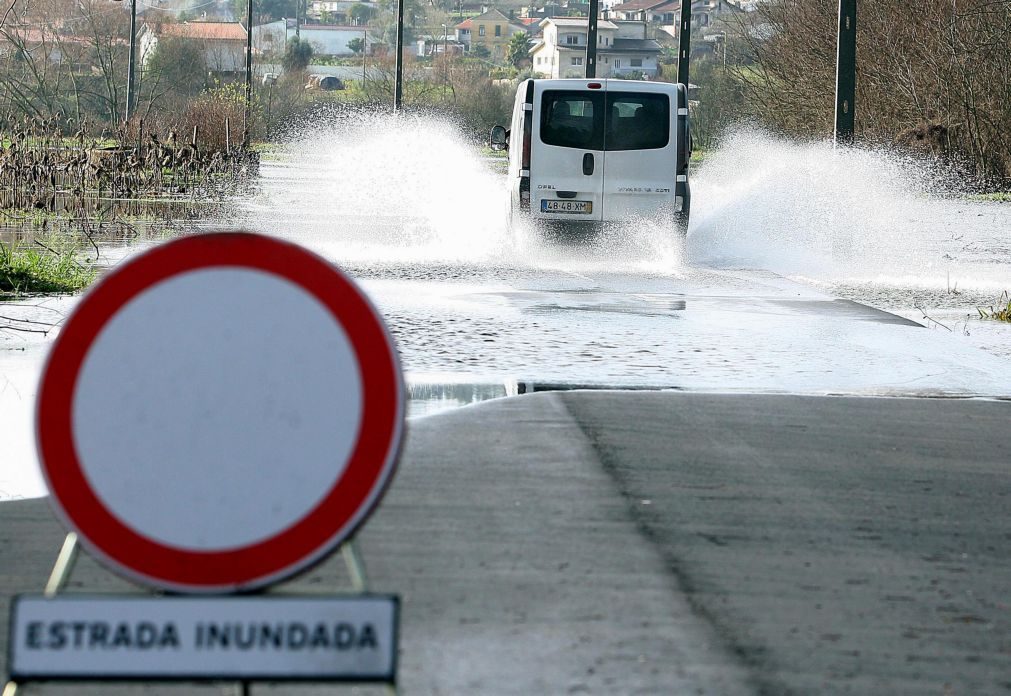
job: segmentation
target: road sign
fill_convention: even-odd
[[[188,592],[224,592],[259,587],[297,572],[324,556],[357,529],[378,502],[395,469],[403,427],[404,393],[396,348],[376,309],[348,277],[320,258],[292,244],[249,233],[218,233],[182,238],[150,250],[116,268],[82,299],[55,342],[43,374],[36,411],[39,458],[57,511],[88,548],[123,574],[157,587]]]
[[[136,679],[179,680],[218,679],[253,680],[342,680],[395,682],[399,600],[388,595],[364,595],[348,597],[288,597],[276,595],[232,598],[206,597],[124,597],[68,595],[52,598],[37,596],[16,597],[12,608],[9,672],[15,681],[61,679]]]

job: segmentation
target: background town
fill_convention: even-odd
[[[333,106],[387,107],[392,101],[397,4],[388,0],[256,0],[253,4],[253,107],[247,124],[242,85],[245,77],[246,3],[241,0],[134,0],[135,4],[110,0],[12,0],[0,21],[0,127],[7,131],[28,119],[57,119],[61,134],[115,135],[129,115],[134,131],[142,119],[149,134],[187,133],[193,144],[221,150],[249,135],[254,141],[274,139],[293,127],[340,117]],[[1004,190],[1011,171],[1011,102],[1001,97],[1011,89],[1010,53],[992,48],[1006,44],[1011,7],[1006,3],[926,3],[914,10],[907,3],[890,0],[862,6],[858,50],[857,130],[860,142],[910,147],[959,168],[968,185]],[[696,148],[709,150],[727,130],[746,120],[791,136],[821,137],[831,132],[837,7],[831,0],[800,3],[746,0],[694,0],[692,7],[692,113]],[[405,108],[445,113],[476,141],[485,138],[490,125],[506,122],[516,81],[529,76],[582,77],[588,4],[574,0],[533,5],[505,1],[492,5],[456,0],[405,1]],[[602,0],[598,77],[675,81],[680,0]],[[131,10],[136,8],[135,87],[133,110],[127,108]]]

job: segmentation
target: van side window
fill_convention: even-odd
[[[607,92],[608,115],[605,149],[610,151],[621,150],[650,149],[666,147],[669,141],[670,131],[670,99],[666,94],[646,93],[621,93]]]
[[[603,132],[604,94],[579,91],[547,90],[542,94],[540,128],[540,137],[545,144],[557,146],[593,150],[603,150]]]

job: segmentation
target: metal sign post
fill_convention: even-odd
[[[157,247],[116,268],[82,299],[54,343],[40,385],[37,412],[38,451],[54,509],[70,530],[43,596],[19,596],[12,607],[9,684],[4,696],[12,696],[18,682],[47,679],[380,681],[395,685],[399,604],[396,596],[366,594],[365,566],[350,540],[379,502],[395,471],[403,431],[404,391],[396,348],[378,312],[350,279],[322,259],[294,245],[249,233],[217,233],[183,238]],[[71,570],[79,543],[113,570],[153,589],[203,595],[261,590],[312,566],[341,546],[356,596],[149,597],[57,596]]]

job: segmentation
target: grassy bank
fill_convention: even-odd
[[[94,280],[96,274],[94,270],[80,263],[76,251],[39,242],[32,245],[17,242],[7,243],[0,242],[0,296],[7,295],[45,293],[70,293],[84,288]]]

